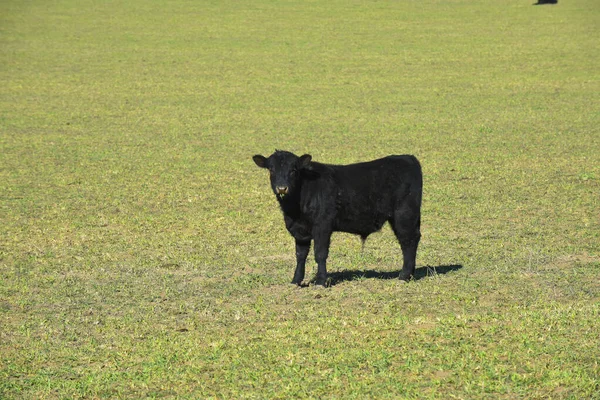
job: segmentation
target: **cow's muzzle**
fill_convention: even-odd
[[[277,186],[276,189],[276,194],[282,198],[289,193],[289,188],[286,186]]]

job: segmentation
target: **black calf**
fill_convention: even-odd
[[[288,231],[295,238],[297,265],[292,283],[299,285],[304,278],[306,261],[312,240],[314,240],[315,259],[318,265],[316,284],[325,286],[327,277],[326,265],[332,233],[337,230],[358,235],[364,240],[372,233],[380,230],[385,222],[389,222],[400,244],[403,254],[403,266],[399,279],[408,280],[414,275],[417,248],[420,238],[420,213],[422,193],[422,176],[420,164],[413,155],[394,155],[372,161],[342,166],[323,164],[311,161],[311,156],[306,154],[300,157],[285,151],[276,151],[269,158],[257,154],[252,158],[258,166],[269,170],[272,189],[280,205]]]

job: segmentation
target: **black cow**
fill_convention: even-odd
[[[305,264],[309,252],[311,240],[314,240],[315,259],[318,265],[316,285],[325,285],[327,278],[326,264],[332,232],[341,231],[359,235],[363,241],[372,233],[380,230],[385,222],[389,222],[401,246],[403,254],[403,266],[399,279],[408,280],[414,275],[417,248],[420,238],[420,213],[422,194],[422,172],[418,160],[412,155],[394,155],[372,161],[347,165],[329,165],[311,161],[312,157],[306,154],[299,157],[289,152],[276,150],[269,158],[257,154],[252,158],[258,166],[269,170],[271,185],[282,210],[287,230],[295,239],[297,264],[292,283],[300,285],[305,275]]]

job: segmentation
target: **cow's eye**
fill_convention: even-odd
[[[297,173],[297,168],[296,170],[295,168],[290,171],[290,176],[295,176]]]

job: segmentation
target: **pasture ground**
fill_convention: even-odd
[[[600,83],[600,5],[595,1],[563,0],[553,6],[532,6],[533,0],[309,1],[26,1],[7,0],[0,3],[0,307],[0,397],[8,399],[97,398],[554,398],[600,398]],[[425,177],[422,232],[417,279],[406,284],[388,278],[400,270],[401,254],[389,227],[370,237],[363,251],[358,237],[335,234],[329,262],[333,286],[327,289],[290,287],[295,254],[264,172],[253,165],[252,154],[269,154],[276,148],[311,154],[317,162],[350,163],[393,154],[415,154],[421,160]]]

